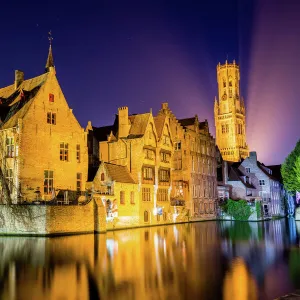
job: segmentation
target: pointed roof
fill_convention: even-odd
[[[46,72],[49,72],[50,71],[50,67],[54,67],[54,61],[52,51],[52,46],[50,43],[49,50],[49,51],[46,64],[45,68]]]
[[[154,121],[157,133],[159,138],[162,136],[163,130],[164,125],[167,117],[166,115],[159,115],[155,117],[154,116]]]

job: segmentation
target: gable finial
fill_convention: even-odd
[[[46,72],[48,72],[52,70],[53,68],[54,70],[54,61],[52,51],[52,43],[53,39],[51,29],[48,33],[49,47],[49,51],[46,64],[45,69]]]

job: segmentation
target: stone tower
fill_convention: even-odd
[[[214,110],[214,114],[216,130],[216,143],[224,160],[237,162],[244,158],[249,156],[249,150],[246,141],[245,107],[243,99],[240,98],[240,89],[239,85],[240,77],[239,67],[235,61],[228,63],[226,59],[225,65],[218,64],[217,67],[218,95],[218,99],[215,97]]]

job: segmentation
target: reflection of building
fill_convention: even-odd
[[[223,65],[218,64],[217,69],[218,92],[219,98],[215,100],[214,111],[216,131],[216,142],[224,160],[236,162],[243,158],[247,157],[249,152],[246,142],[246,129],[245,114],[246,116],[244,101],[240,96],[239,86],[240,78],[239,66],[233,60],[233,64],[227,62]]]
[[[233,262],[231,266],[231,270],[227,273],[224,280],[223,291],[223,299],[226,300],[238,299],[241,300],[254,300],[258,299],[258,295],[257,286],[255,281],[251,274],[248,270],[246,264],[242,258],[236,258]]]
[[[68,189],[80,191],[84,190],[87,173],[87,159],[86,134],[79,124],[72,111],[69,107],[58,82],[53,61],[52,51],[50,46],[45,73],[36,77],[25,80],[23,71],[16,71],[14,84],[0,89],[0,163],[5,176],[14,202],[26,200],[30,201],[41,196],[46,200],[54,197],[53,189]]]

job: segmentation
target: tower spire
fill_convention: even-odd
[[[54,63],[52,51],[52,42],[53,38],[52,36],[51,29],[48,33],[49,47],[49,51],[46,64],[45,68],[46,72],[49,72],[51,69],[52,67],[54,70]]]

